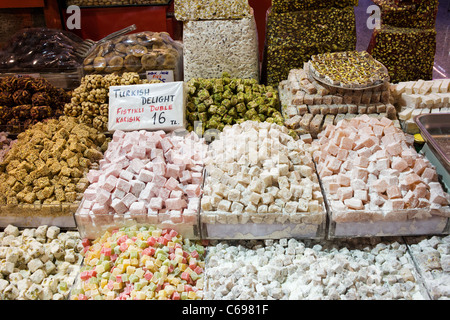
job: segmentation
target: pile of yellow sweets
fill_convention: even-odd
[[[77,284],[71,293],[71,300],[169,300],[194,300],[203,298],[205,256],[205,248],[199,243],[192,242],[188,239],[184,239],[173,229],[159,229],[152,225],[142,226],[135,225],[105,232],[102,236],[91,243],[87,240],[83,240],[85,251],[84,263],[78,279]]]

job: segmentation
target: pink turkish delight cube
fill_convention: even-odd
[[[93,201],[96,199],[97,192],[93,185],[90,185],[85,191],[83,196],[86,200]]]
[[[183,219],[182,214],[180,210],[171,210],[170,213],[170,220],[174,223],[182,223],[183,221]]]
[[[99,171],[91,169],[87,174],[86,176],[88,180],[91,184],[97,182],[98,182],[99,176],[103,173]]]
[[[130,191],[137,197],[139,197],[140,194],[145,187],[146,185],[147,184],[139,180],[132,180],[131,183],[131,187]]]
[[[128,170],[121,170],[120,175],[119,173],[119,178],[120,178],[129,182],[133,180],[134,176],[133,172],[132,172]]]
[[[186,186],[185,191],[188,197],[191,198],[198,198],[201,194],[201,186],[197,184],[190,184]]]
[[[168,163],[166,167],[166,172],[165,176],[168,178],[172,177],[174,178],[178,178],[180,173],[180,167],[177,165]]]
[[[163,138],[160,142],[161,144],[161,146],[164,152],[166,152],[170,150],[172,147],[173,149],[173,145],[171,141],[168,137]]]
[[[128,207],[125,205],[121,199],[120,199],[117,198],[112,200],[111,206],[114,210],[115,212],[119,214],[123,214],[128,211]]]
[[[108,206],[103,204],[95,203],[92,208],[92,212],[95,214],[108,214]]]
[[[155,175],[152,181],[152,183],[153,183],[158,187],[162,187],[166,184],[167,180],[168,179],[163,176],[157,175]]]
[[[171,198],[169,198],[165,200],[165,207],[169,210],[180,210],[187,207],[187,204],[185,200],[181,199]]]
[[[136,159],[131,160],[129,166],[129,167],[133,173],[138,174],[140,171],[145,165],[143,161],[139,159],[135,158]]]

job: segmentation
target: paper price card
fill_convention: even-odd
[[[111,86],[109,90],[109,110],[108,131],[122,130],[124,131],[145,130],[160,130],[171,131],[185,127],[185,105],[184,82],[178,82],[162,83],[122,86]]]
[[[165,83],[174,81],[174,74],[173,70],[160,70],[156,71],[148,71],[146,72],[146,76],[148,80],[159,80]]]

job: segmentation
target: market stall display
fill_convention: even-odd
[[[290,70],[302,67],[304,62],[309,61],[312,55],[328,52],[334,52],[355,50],[356,46],[356,31],[354,10],[353,6],[348,6],[344,8],[338,8],[330,7],[319,9],[278,13],[271,11],[268,12],[266,22],[266,41],[263,68],[264,75],[263,82],[270,85],[277,86],[280,81],[286,79]]]
[[[395,27],[410,28],[415,28],[430,29],[435,27],[436,17],[438,9],[438,0],[425,0],[427,1],[419,0],[408,1],[388,0],[371,0],[381,8],[381,24],[390,25]]]
[[[165,135],[164,131],[148,132],[143,130],[139,131],[125,132],[116,130],[98,169],[90,170],[87,175],[90,184],[84,193],[83,201],[75,215],[78,227],[82,236],[92,239],[97,237],[106,230],[124,225],[130,220],[134,220],[176,230],[183,235],[192,239],[198,236],[198,216],[202,192],[204,161],[207,146],[204,140],[199,138],[195,133],[189,133],[184,136],[179,136],[175,133]]]
[[[233,78],[228,74],[224,73],[221,78],[209,79],[195,78],[187,82],[187,94],[186,115],[188,124],[187,129],[190,131],[195,130],[196,134],[203,135],[208,129],[216,129],[220,131],[227,125],[231,125],[248,120],[259,121],[265,121],[282,125],[283,119],[279,109],[279,100],[277,90],[270,86],[261,85],[254,79],[243,79]]]
[[[184,80],[188,81],[194,78],[220,78],[222,73],[226,72],[233,78],[247,78],[259,80],[259,58],[257,28],[253,12],[249,16],[237,19],[218,20],[220,19],[185,21],[183,25],[184,65]],[[228,8],[226,5],[222,8]]]
[[[76,285],[71,294],[71,300],[150,300],[154,299],[163,300],[194,300],[203,298],[204,276],[205,263],[204,258],[205,248],[199,243],[195,243],[183,237],[174,230],[156,228],[151,225],[143,226],[133,225],[133,226],[116,229],[111,232],[106,232],[86,247],[85,259]]]
[[[47,119],[59,118],[63,113],[64,104],[70,100],[70,95],[60,88],[54,87],[49,81],[44,78],[35,78],[27,76],[23,77],[12,76],[8,76],[0,79],[0,129],[14,133],[19,133],[30,127],[34,124]]]
[[[211,143],[206,160],[206,175],[201,204],[201,215],[202,231],[206,239],[257,239],[289,237],[322,237],[326,214],[321,190],[309,149],[310,145],[289,136],[287,128],[265,122],[246,121],[242,123],[225,127],[216,140]]]
[[[174,4],[175,16],[177,20],[182,21],[213,20],[226,20],[246,18],[252,16],[251,9],[248,3],[248,0],[174,0]]]
[[[62,232],[59,227],[54,226],[42,225],[36,228],[30,228],[19,230],[16,226],[8,225],[0,235],[0,257],[2,261],[0,265],[0,300],[64,300],[68,298],[70,290],[79,272],[83,257],[82,253],[83,247],[79,233],[75,231]]]
[[[386,118],[380,120],[364,115],[353,119],[340,121],[336,126],[331,125],[318,135],[319,139],[313,142],[315,149],[313,155],[329,206],[332,224],[329,230],[331,236],[362,236],[383,234],[388,235],[428,234],[444,232],[450,214],[449,197],[438,181],[436,171],[429,161],[419,154],[412,146],[413,140],[393,125],[392,121]]]
[[[7,154],[0,165],[0,224],[10,223],[12,218],[16,225],[22,227],[36,227],[37,221],[67,227],[74,227],[73,214],[78,206],[84,191],[88,185],[88,180],[85,176],[90,168],[97,165],[99,160],[103,157],[102,151],[106,150],[108,140],[105,135],[92,128],[82,124],[78,124],[74,118],[62,117],[58,120],[53,119],[43,123],[38,123],[19,135],[17,141]]]
[[[126,72],[138,72],[144,79],[146,71],[166,70],[172,72],[175,81],[179,81],[183,80],[183,48],[182,44],[173,40],[167,32],[153,32],[148,31],[120,36],[105,42],[99,43],[93,48],[83,62],[83,66],[84,74],[109,74],[114,73],[119,75]]]
[[[443,113],[450,112],[450,79],[441,79],[439,80],[423,80],[403,82],[390,85],[390,90],[394,99],[394,103],[398,110],[398,116],[404,131],[411,134],[415,134],[419,133],[419,129],[417,125],[414,121],[414,117],[426,113]]]
[[[211,242],[206,259],[205,290],[204,297],[210,300],[272,300],[395,300],[399,299],[414,300],[428,300],[428,294],[416,270],[406,245],[401,238],[387,240],[373,239],[354,239],[327,241],[314,241],[290,239],[238,242]],[[441,285],[439,290],[445,290],[445,285]]]

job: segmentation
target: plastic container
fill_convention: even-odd
[[[168,214],[166,218],[164,214],[152,215],[143,214],[139,215],[123,214],[96,214],[83,212],[83,199],[78,209],[73,215],[79,232],[82,238],[95,239],[101,236],[105,231],[138,224],[154,225],[158,228],[168,228],[173,229],[182,235],[182,236],[193,240],[200,239],[199,220],[197,215],[188,217],[190,219],[185,219],[181,222],[173,222]]]
[[[173,73],[174,81],[183,81],[183,45],[173,40],[167,32],[155,32],[145,31],[116,37],[108,41],[100,42],[95,46],[91,50],[83,62],[83,68],[84,74],[108,74],[112,73],[121,74],[125,72],[135,72],[139,73],[141,77],[145,77],[147,71],[167,70]]]
[[[430,235],[439,234],[449,234],[450,230],[450,213],[450,207],[444,207],[439,210],[427,208],[401,210],[390,212],[387,218],[382,211],[354,210],[349,210],[345,212],[337,212],[332,209],[327,199],[329,221],[328,234],[328,238],[355,237],[373,237],[396,236]],[[341,215],[341,218],[336,221],[336,215]],[[325,192],[325,200],[328,196]],[[414,217],[419,215],[419,219]],[[384,220],[378,217],[384,217]],[[358,215],[357,219],[353,218]]]
[[[0,206],[0,227],[6,227],[9,223],[21,228],[36,228],[42,225],[51,225],[69,229],[76,228],[75,221],[73,215],[77,210],[79,202],[72,203],[57,204],[41,204],[37,205],[33,204],[5,205]]]

